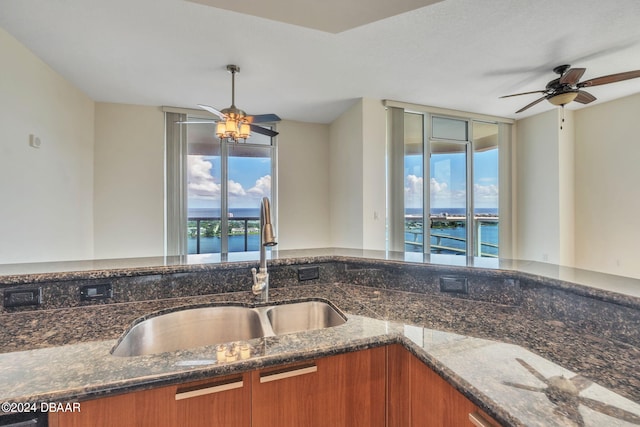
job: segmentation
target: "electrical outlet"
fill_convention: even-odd
[[[440,277],[440,291],[443,292],[453,293],[468,294],[468,282],[466,277],[460,277],[451,276],[447,277]]]
[[[113,297],[113,291],[111,283],[105,283],[101,284],[94,284],[82,286],[80,290],[80,301],[95,300],[101,300],[111,298]]]
[[[42,289],[40,287],[36,288],[8,289],[4,291],[3,305],[5,308],[23,306],[36,306],[41,304],[42,300]]]
[[[319,278],[319,267],[317,266],[311,266],[309,267],[302,267],[298,268],[298,280],[301,281],[317,279]]]

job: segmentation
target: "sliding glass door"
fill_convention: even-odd
[[[391,144],[389,170],[391,192],[403,191],[402,199],[390,194],[390,204],[402,203],[402,210],[390,206],[390,248],[403,247],[405,252],[497,257],[498,250],[498,124],[426,113],[420,113],[397,110],[391,113],[391,138],[396,141],[402,139],[402,150],[397,149],[397,142]],[[402,212],[403,235],[396,231],[399,213]],[[402,188],[398,183],[402,166]],[[398,243],[399,238],[403,239],[401,247]],[[402,126],[402,132],[398,132],[398,126]]]

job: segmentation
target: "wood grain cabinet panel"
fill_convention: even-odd
[[[176,426],[203,427],[219,426],[230,427],[251,427],[251,406],[250,402],[251,396],[250,374],[246,373],[242,375],[214,379],[184,386],[179,386],[175,392],[176,418]]]
[[[250,427],[251,392],[250,387],[250,373],[190,383],[178,386],[171,386],[85,401],[81,402],[81,411],[73,413],[50,413],[49,418],[50,427],[196,427],[205,426]]]
[[[320,359],[313,362],[259,371],[252,374],[252,427],[293,427],[306,426],[383,427],[385,423],[385,348],[380,348],[343,354]]]
[[[53,427],[120,427],[125,426],[148,427],[175,427],[175,404],[171,404],[174,399],[174,392],[172,388],[165,387],[157,389],[130,393],[91,400],[81,401],[80,412],[49,413],[49,425]]]
[[[83,401],[79,413],[50,413],[49,418],[50,427],[202,427],[206,426],[251,427],[450,427],[475,426],[469,418],[469,413],[478,413],[491,425],[499,426],[452,386],[399,344],[326,357],[312,361],[267,368],[255,371],[184,384]]]
[[[479,414],[487,425],[494,426],[500,426],[462,394],[421,361],[401,346],[389,346],[388,357],[388,390],[387,415],[388,427],[451,427],[478,426],[469,419],[469,414]]]

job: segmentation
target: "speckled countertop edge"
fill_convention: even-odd
[[[291,250],[272,253],[269,263],[274,266],[336,262],[355,263],[366,263],[391,266],[398,265],[429,268],[435,271],[451,271],[493,276],[526,279],[540,286],[564,290],[575,294],[613,303],[640,310],[640,279],[629,278],[585,270],[529,261],[501,259],[471,258],[456,256],[423,255],[411,257],[404,253],[329,248],[312,250]],[[202,272],[249,268],[257,263],[257,253],[248,252],[221,261],[219,254],[193,255],[185,257],[160,257],[52,263],[0,265],[0,285],[9,285],[85,279],[101,279],[179,273]],[[35,272],[29,273],[30,268]]]

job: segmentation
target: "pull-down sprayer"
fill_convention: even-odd
[[[259,301],[268,302],[268,278],[266,254],[266,247],[277,245],[276,239],[271,221],[270,204],[268,197],[264,197],[261,202],[260,219],[260,258],[259,271],[252,267],[253,283],[252,290],[255,295],[259,295]]]

